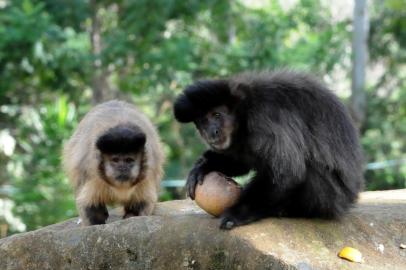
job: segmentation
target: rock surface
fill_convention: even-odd
[[[399,248],[401,243],[406,244],[406,190],[367,192],[362,194],[359,205],[340,221],[271,218],[226,232],[218,229],[219,221],[203,212],[190,200],[173,201],[158,204],[154,216],[138,217],[122,220],[116,215],[112,215],[109,224],[89,227],[79,227],[76,218],[35,231],[16,235],[0,240],[0,270],[23,269],[163,269],[167,270],[174,269],[298,269],[302,270],[319,269],[379,269],[402,270],[406,269],[406,249]],[[337,253],[344,245],[356,248],[362,252],[365,260],[362,264],[349,262],[337,257]]]

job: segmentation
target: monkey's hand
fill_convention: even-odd
[[[202,185],[204,178],[204,176],[210,172],[207,165],[207,160],[203,157],[202,156],[195,164],[188,176],[186,184],[187,195],[193,200],[195,199],[195,193],[196,185],[198,184]]]

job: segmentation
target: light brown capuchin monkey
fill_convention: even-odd
[[[126,102],[113,100],[96,106],[82,119],[73,135],[64,146],[63,153],[63,164],[67,175],[75,191],[76,205],[83,225],[104,224],[109,216],[106,205],[117,204],[124,206],[124,218],[135,216],[151,214],[157,201],[159,188],[163,173],[164,154],[160,139],[154,126],[147,117],[134,106]]]

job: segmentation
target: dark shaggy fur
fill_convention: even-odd
[[[103,135],[99,137],[96,143],[97,148],[103,153],[108,154],[115,154],[136,153],[144,147],[146,141],[146,137],[144,133],[137,127],[133,125],[119,125],[109,129]]]
[[[344,105],[320,82],[308,75],[286,71],[269,73],[245,73],[227,80],[202,81],[186,88],[176,101],[174,107],[175,116],[179,122],[191,122],[205,114],[214,107],[220,105],[227,105],[236,116],[237,125],[232,137],[233,141],[228,149],[221,151],[207,150],[190,173],[188,180],[189,185],[211,171],[218,171],[230,176],[237,176],[253,170],[255,175],[244,189],[239,201],[223,214],[221,227],[227,229],[269,216],[285,216],[335,218],[346,212],[356,200],[358,194],[363,186],[361,151],[356,130]]]
[[[190,122],[199,117],[207,113],[209,109],[218,106],[225,104],[228,105],[236,102],[235,98],[231,95],[228,82],[224,80],[219,80],[215,81],[200,81],[188,87],[178,98],[175,105],[175,118],[179,121],[185,123]]]

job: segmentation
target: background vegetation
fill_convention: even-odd
[[[137,0],[100,1],[90,0],[0,0],[0,225],[9,234],[19,230],[30,230],[66,219],[76,214],[71,190],[60,168],[60,147],[70,135],[81,117],[98,101],[113,98],[121,98],[137,103],[158,127],[167,153],[166,179],[183,179],[194,160],[204,147],[191,126],[181,126],[172,118],[172,101],[184,86],[199,78],[226,76],[240,71],[290,67],[315,73],[322,78],[348,103],[351,81],[351,43],[352,1],[297,0],[293,1]],[[369,2],[370,28],[368,44],[370,58],[367,71],[367,111],[365,121],[359,124],[367,163],[405,158],[406,142],[406,4],[404,0],[387,0]],[[365,171],[366,188],[370,190],[406,187],[406,165],[396,165]],[[164,189],[161,199],[171,199],[177,194]]]

